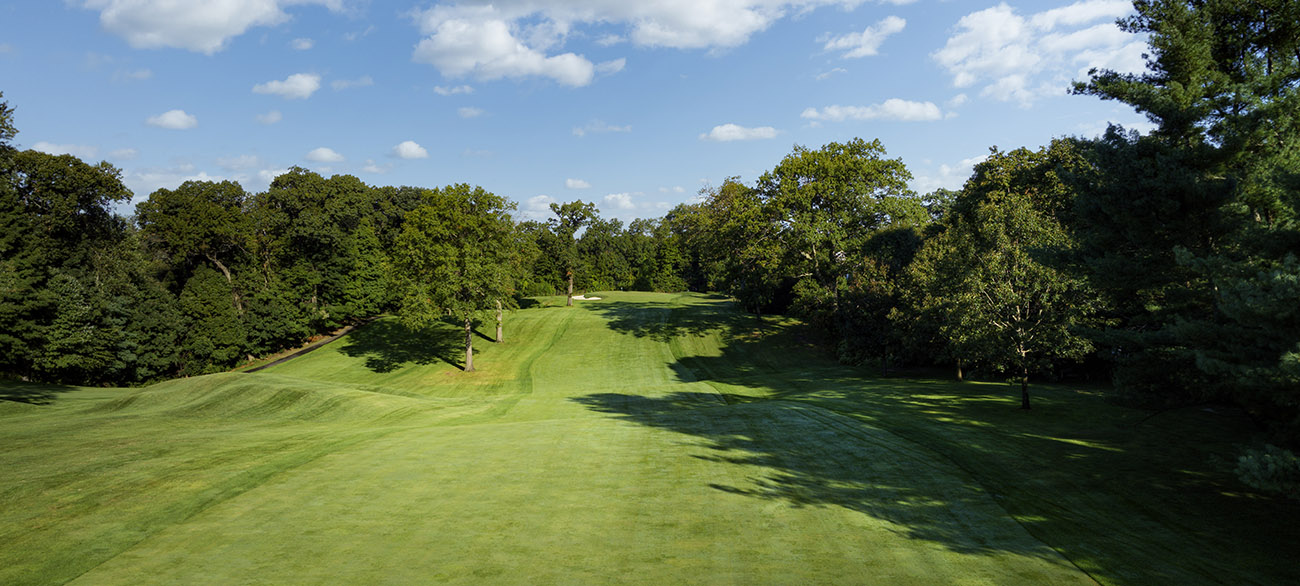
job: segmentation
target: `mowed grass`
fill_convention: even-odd
[[[415,334],[384,318],[312,353],[256,373],[196,377],[133,390],[6,384],[1,395],[0,420],[0,584],[481,583],[1255,584],[1300,583],[1294,559],[1300,516],[1296,504],[1250,494],[1232,481],[1230,459],[1252,430],[1231,411],[1188,409],[1155,416],[1110,405],[1096,389],[1037,386],[1033,412],[1018,411],[1018,387],[876,376],[824,358],[797,322],[769,320],[761,326],[723,299],[697,295],[611,293],[566,309],[560,297],[508,315],[505,344],[477,338],[476,373],[464,373],[456,328]]]

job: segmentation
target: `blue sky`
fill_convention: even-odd
[[[881,139],[891,157],[901,157],[915,177],[912,189],[958,188],[988,148],[1036,147],[1062,135],[1096,136],[1111,122],[1145,131],[1145,120],[1125,106],[1067,92],[1071,79],[1082,79],[1090,66],[1138,72],[1145,44],[1112,24],[1132,8],[1122,0],[999,2],[976,0],[506,0],[446,3],[331,0],[72,0],[9,2],[0,7],[0,90],[16,112],[18,146],[116,164],[138,203],[154,190],[192,179],[237,179],[250,193],[264,190],[273,176],[294,164],[326,174],[349,173],[372,185],[476,184],[518,202],[520,218],[545,218],[550,201],[592,200],[608,218],[655,217],[729,176],[751,183],[799,144],[811,147],[858,137]]]

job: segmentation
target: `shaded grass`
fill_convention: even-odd
[[[44,404],[0,402],[0,469],[16,472],[0,478],[0,583],[283,583],[559,583],[1092,583],[1295,583],[1300,577],[1289,558],[1300,516],[1293,504],[1245,493],[1212,458],[1226,458],[1251,430],[1231,412],[1178,411],[1135,425],[1147,414],[1110,405],[1093,389],[1038,387],[1034,412],[1019,412],[1015,390],[1003,385],[873,377],[823,358],[797,322],[771,318],[760,327],[719,298],[604,292],[569,309],[551,298],[507,316],[505,344],[477,342],[476,373],[460,372],[454,351],[462,333],[452,328],[410,333],[391,320],[380,320],[310,354],[254,374],[229,374],[174,381],[143,389],[57,389]],[[0,383],[0,393],[42,393]]]

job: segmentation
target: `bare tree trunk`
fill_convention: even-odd
[[[566,306],[572,306],[573,290],[573,275],[571,269],[568,273],[568,289]]]
[[[1028,384],[1029,374],[1026,367],[1022,370],[1021,385],[1021,389],[1022,393],[1021,397],[1022,401],[1021,408],[1023,410],[1031,410]]]
[[[963,382],[964,378],[962,361],[959,357],[956,361],[956,382]]]
[[[466,358],[464,372],[471,372],[475,370],[473,364],[473,358],[472,339],[473,335],[472,328],[472,321],[469,319],[465,319],[465,338]]]
[[[496,301],[497,311],[496,319],[497,317],[496,330],[496,342],[501,343],[504,339],[503,335],[502,312],[502,305],[499,299]]]
[[[204,254],[223,274],[232,288],[232,296],[234,305],[237,310],[238,314],[242,316],[244,312],[240,297],[234,287],[231,273],[227,267],[211,254]]]

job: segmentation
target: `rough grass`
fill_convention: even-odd
[[[553,298],[508,316],[504,345],[477,338],[476,373],[460,372],[460,334],[454,327],[411,333],[392,320],[379,320],[324,348],[258,373],[197,377],[131,390],[0,384],[0,584],[275,583],[695,583],[1084,584],[1297,583],[1300,575],[1291,560],[1300,514],[1295,503],[1255,496],[1233,482],[1228,461],[1251,431],[1232,411],[1185,410],[1142,421],[1148,414],[1109,405],[1095,388],[1037,387],[1034,412],[1018,411],[1018,389],[996,384],[878,377],[825,360],[794,322],[770,320],[761,326],[719,298],[612,292],[567,309]]]

